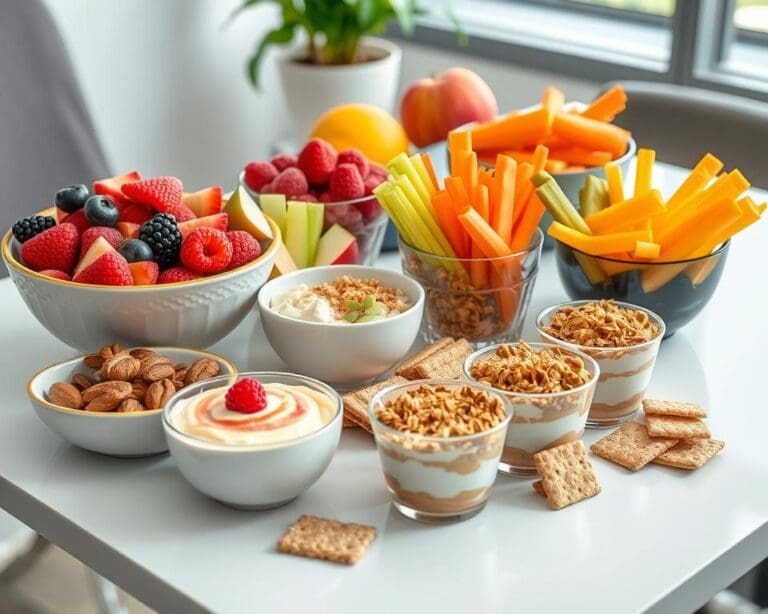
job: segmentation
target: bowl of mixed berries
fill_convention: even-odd
[[[126,344],[207,347],[231,332],[253,307],[257,292],[270,275],[280,243],[279,229],[264,215],[245,189],[238,187],[226,201],[219,185],[187,193],[178,177],[141,178],[136,172],[96,181],[90,188],[80,183],[57,191],[54,207],[17,221],[2,239],[1,252],[12,279],[31,312],[52,334],[73,347],[83,349],[116,341]]]
[[[245,187],[267,215],[277,222],[281,229],[286,250],[291,259],[288,269],[335,264],[373,265],[380,252],[388,218],[371,192],[388,177],[387,169],[371,161],[356,147],[338,151],[324,139],[313,138],[295,155],[279,154],[268,160],[257,160],[247,163],[240,175],[240,184]]]

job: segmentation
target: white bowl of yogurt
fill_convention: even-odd
[[[338,393],[320,381],[294,374],[273,372],[252,372],[233,377],[218,377],[183,389],[168,401],[163,413],[163,425],[170,452],[181,474],[198,491],[228,506],[244,509],[269,509],[288,503],[313,485],[326,470],[337,448],[342,427],[343,405]],[[232,384],[246,378],[253,378],[262,383],[266,398],[264,408],[254,413],[233,412],[227,407],[226,394]]]
[[[400,273],[372,267],[349,265],[333,265],[299,270],[269,281],[259,291],[258,302],[265,333],[274,350],[292,371],[338,385],[355,384],[378,377],[389,370],[407,354],[419,332],[424,306],[424,291],[419,283]],[[343,279],[349,279],[356,283],[374,279],[380,285],[377,289],[355,292],[353,287],[350,296],[358,296],[358,301],[339,300],[339,281]],[[366,293],[367,300],[363,300],[362,294]]]

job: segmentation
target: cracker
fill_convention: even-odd
[[[723,441],[708,439],[684,439],[674,446],[656,458],[653,462],[659,464],[684,469],[692,470],[701,467],[721,451],[725,445]]]
[[[407,359],[397,367],[395,374],[408,379],[420,379],[415,370],[418,364],[422,362],[434,354],[445,349],[454,343],[454,339],[450,337],[445,337],[425,347],[421,350]]]
[[[542,477],[541,486],[546,496],[551,508],[557,510],[590,497],[597,495],[601,490],[581,439],[541,451],[533,455],[534,460],[538,474]]]
[[[462,338],[453,342],[440,350],[433,353],[408,370],[409,379],[431,379],[435,378],[456,379],[462,376],[463,361],[475,351],[467,340]]]
[[[676,416],[667,416],[647,415],[646,420],[648,432],[651,437],[671,437],[679,439],[698,438],[709,438],[710,434],[709,430],[704,422],[696,418],[688,418]]]
[[[537,480],[532,483],[532,487],[536,494],[546,497],[546,494],[543,487],[543,481],[541,480]]]
[[[344,406],[345,418],[371,433],[371,426],[368,411],[368,406],[370,401],[377,392],[389,386],[406,382],[406,379],[398,376],[393,377],[352,392],[342,395],[342,399]]]
[[[633,471],[637,471],[677,443],[678,439],[670,438],[651,438],[645,425],[635,422],[628,422],[620,428],[591,445],[590,451],[599,456]]]
[[[652,399],[643,399],[642,403],[645,414],[650,415],[677,416],[693,418],[706,418],[707,414],[700,404],[693,402],[683,402]]]
[[[277,543],[277,548],[279,552],[351,565],[356,563],[362,556],[368,546],[375,539],[377,531],[375,527],[352,523],[345,523],[334,520],[326,519],[308,515],[302,515],[294,524],[290,526]]]
[[[343,417],[343,421],[342,426],[344,428],[359,428],[359,425],[348,417],[349,416],[345,413]]]

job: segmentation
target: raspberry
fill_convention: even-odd
[[[71,279],[70,275],[62,271],[57,270],[53,269],[46,269],[38,272],[41,273],[39,274],[49,277],[57,279],[66,281],[70,281]]]
[[[346,205],[344,204],[334,204],[324,208],[324,228],[327,228],[335,224],[339,224],[353,234],[357,234],[361,233],[364,227],[362,212],[353,204]]]
[[[230,231],[225,234],[232,244],[232,257],[227,268],[232,269],[239,267],[257,258],[262,252],[261,247],[257,240],[249,233],[245,231]]]
[[[306,193],[296,197],[296,200],[303,202],[320,202],[316,196],[314,194],[310,193]]]
[[[387,179],[388,173],[387,169],[377,164],[373,163],[369,163],[369,169],[368,176],[374,175],[372,176],[380,177],[382,181]]]
[[[319,194],[318,197],[319,202],[326,203],[334,202],[332,201],[334,200],[329,191],[324,191]]]
[[[158,284],[183,282],[199,279],[201,276],[183,267],[178,266],[172,267],[165,270],[160,273],[157,279]]]
[[[270,162],[277,170],[279,172],[288,168],[292,167],[296,167],[298,163],[298,158],[296,155],[284,154],[278,154],[273,157]]]
[[[124,240],[123,234],[113,227],[95,226],[87,229],[82,233],[81,240],[80,253],[81,257],[87,252],[90,247],[99,237],[103,237],[113,248],[117,249]]]
[[[329,191],[335,201],[344,201],[356,199],[365,195],[365,188],[363,180],[357,168],[354,164],[346,163],[336,167],[330,178]]]
[[[76,226],[68,223],[63,223],[46,230],[24,242],[21,248],[21,257],[25,265],[36,271],[48,269],[53,269],[69,273],[74,268],[79,250],[79,232]]]
[[[369,173],[370,167],[366,157],[358,148],[350,148],[339,152],[337,160],[337,165],[348,163],[354,164],[357,167],[361,177],[365,178]]]
[[[252,161],[245,166],[244,179],[245,184],[252,190],[257,192],[261,190],[262,186],[273,181],[278,174],[278,170],[274,165],[269,162],[263,161]]]
[[[211,228],[202,228],[193,231],[183,241],[180,253],[180,261],[189,269],[200,274],[213,274],[224,270],[229,264],[232,258],[233,246],[224,232]]]
[[[288,168],[278,174],[272,183],[272,189],[274,193],[283,194],[290,198],[298,196],[307,192],[308,188],[307,179],[302,171],[297,168]]]
[[[100,256],[91,264],[83,269],[74,277],[73,281],[80,283],[119,286],[129,286],[133,285],[133,277],[127,262],[121,255],[114,251],[110,251]]]
[[[322,139],[314,138],[307,143],[298,156],[298,167],[304,174],[309,182],[316,184],[322,184],[327,183],[331,174],[337,163],[337,155],[335,150],[332,145]],[[301,194],[308,190],[303,190]]]
[[[373,194],[373,189],[379,185],[384,182],[385,179],[371,173],[365,178],[364,182],[365,194],[369,195]]]
[[[225,398],[225,404],[227,409],[231,411],[247,414],[259,412],[267,407],[267,401],[266,392],[262,384],[259,380],[252,378],[244,378],[232,385],[227,392]]]
[[[267,194],[273,193],[272,183],[270,182],[271,183],[264,184],[258,193]]]

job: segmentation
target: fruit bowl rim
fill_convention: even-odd
[[[3,237],[1,249],[3,259],[9,267],[13,268],[21,274],[47,282],[86,289],[125,292],[132,290],[163,289],[172,289],[183,286],[191,287],[234,277],[260,265],[278,251],[282,241],[280,230],[274,220],[265,215],[272,231],[273,237],[270,244],[259,257],[234,269],[196,279],[162,284],[150,284],[123,286],[81,283],[70,280],[62,280],[44,275],[31,269],[17,260],[11,252],[12,229],[8,230]],[[37,214],[42,214],[49,210],[44,210]]]

